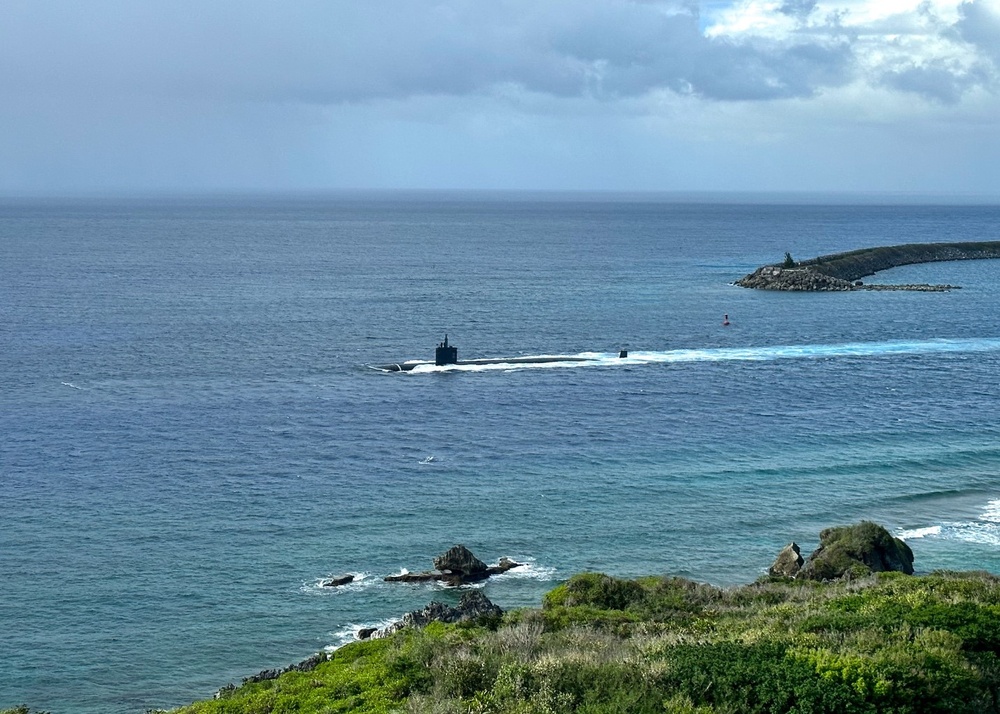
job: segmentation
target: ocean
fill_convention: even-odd
[[[999,206],[697,200],[649,196],[359,193],[318,196],[0,201],[0,708],[23,703],[60,714],[132,714],[209,697],[222,685],[348,642],[359,627],[386,623],[435,599],[454,603],[459,593],[437,585],[384,583],[384,575],[431,568],[432,557],[461,542],[488,563],[505,555],[528,564],[481,586],[503,608],[537,605],[543,593],[575,572],[592,569],[620,576],[674,574],[724,586],[753,581],[792,539],[808,553],[822,528],[871,518],[911,544],[917,570],[1000,568],[1000,261],[974,261],[907,266],[878,275],[878,282],[954,283],[956,291],[787,294],[745,290],[730,284],[759,265],[877,245],[998,239]],[[427,358],[446,333],[463,358],[548,355],[587,356],[586,362],[378,371],[370,366]],[[322,579],[348,572],[358,578],[345,588],[323,588]]]

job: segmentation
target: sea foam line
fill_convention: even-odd
[[[566,361],[548,361],[539,363],[501,362],[490,364],[465,364],[438,366],[431,364],[419,364],[409,373],[414,374],[448,371],[476,372],[497,370],[624,366],[648,364],[677,364],[707,362],[750,361],[769,361],[783,359],[815,359],[849,357],[877,357],[951,353],[974,353],[1000,351],[1000,338],[965,338],[961,339],[944,339],[826,344],[792,345],[733,348],[682,349],[662,351],[630,351],[628,357],[620,359],[616,353],[583,352],[571,355],[538,355],[533,357],[558,360],[561,356]]]

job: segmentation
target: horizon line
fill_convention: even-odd
[[[849,205],[853,203],[868,205],[1000,205],[1000,193],[881,190],[751,190],[567,189],[455,188],[376,188],[358,187],[319,189],[197,189],[189,190],[169,189],[70,191],[22,191],[0,192],[0,201],[42,201],[226,200],[267,199],[276,200],[383,199],[476,200],[498,201],[513,199],[531,202],[561,201],[600,202],[639,202],[740,204]]]

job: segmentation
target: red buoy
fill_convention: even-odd
[[[730,324],[729,317],[728,319],[728,314],[724,314],[724,319],[722,323],[723,326],[729,326]]]

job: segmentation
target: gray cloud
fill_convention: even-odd
[[[399,0],[370,3],[305,1],[283,4],[261,1],[203,3],[186,0],[135,3],[122,0],[93,0],[88,3],[9,0],[0,7],[0,91],[74,93],[87,96],[152,94],[171,97],[333,103],[428,95],[468,95],[510,84],[559,97],[587,96],[609,101],[666,88],[716,99],[765,99],[810,95],[825,86],[841,84],[850,77],[850,46],[830,39],[803,39],[793,47],[705,38],[700,31],[697,13],[689,5],[601,0],[595,2],[506,0],[488,3],[460,0],[430,4]],[[810,0],[794,0],[788,6],[800,14],[811,9]]]
[[[886,72],[881,79],[884,84],[894,89],[919,94],[927,98],[947,104],[957,103],[965,92],[972,87],[984,83],[986,79],[980,71],[969,71],[954,67],[946,63],[940,62],[922,66],[914,65]]]
[[[961,18],[955,28],[962,39],[974,45],[984,54],[992,59],[994,63],[1000,63],[1000,17],[981,3],[965,2],[960,6]]]
[[[779,12],[789,16],[795,17],[800,20],[805,20],[813,11],[817,4],[818,0],[787,0],[779,7]]]

